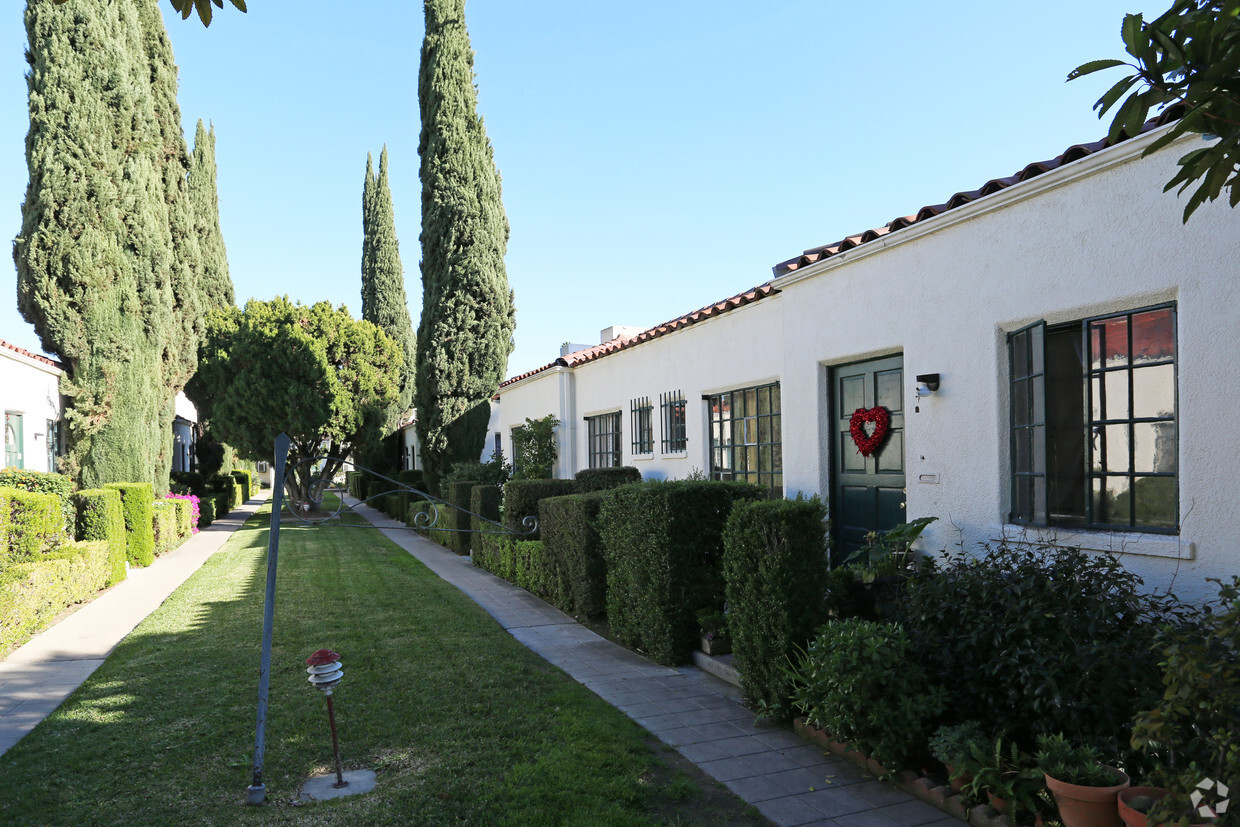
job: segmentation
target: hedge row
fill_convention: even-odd
[[[79,491],[75,496],[76,514],[75,536],[81,541],[101,541],[107,544],[109,551],[105,586],[111,586],[126,578],[127,542],[125,523],[120,492],[114,489],[87,489]]]
[[[539,501],[539,519],[541,536],[562,573],[573,613],[592,618],[602,617],[606,612],[606,566],[597,524],[600,505],[607,492],[599,491],[591,493],[551,497]]]
[[[33,561],[55,550],[64,540],[64,522],[61,499],[58,495],[40,493],[14,488],[0,488],[0,569],[15,563]]]
[[[0,573],[0,653],[22,642],[68,606],[89,599],[108,582],[109,574],[109,545],[105,542],[84,542],[71,543],[35,562],[16,563]]]
[[[118,491],[121,496],[127,535],[127,558],[131,565],[147,567],[154,561],[155,551],[155,542],[153,522],[154,493],[151,483],[108,483],[104,487]]]
[[[70,478],[61,474],[34,471],[10,467],[0,469],[0,488],[15,488],[34,493],[49,494],[55,495],[60,499],[63,518],[64,518],[63,530],[66,536],[71,536],[74,514],[72,501],[73,483]]]
[[[153,501],[153,533],[155,553],[157,556],[165,554],[177,547],[180,541],[180,537],[177,525],[176,505],[172,501],[161,499]]]

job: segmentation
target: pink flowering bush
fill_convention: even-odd
[[[171,493],[166,495],[165,499],[179,499],[188,500],[191,505],[191,534],[195,534],[199,533],[200,505],[199,497],[191,494],[177,494]]]

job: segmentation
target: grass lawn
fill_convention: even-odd
[[[267,804],[245,806],[254,736],[269,514],[266,507],[121,644],[103,666],[51,716],[0,759],[0,824],[475,824],[568,825],[651,824],[755,825],[765,823],[758,814],[609,705],[519,644],[471,601],[371,528],[282,526],[265,768]],[[346,676],[334,695],[344,769],[375,769],[379,786],[370,794],[306,805],[294,804],[304,778],[333,770],[325,701],[306,681],[304,658],[324,646],[341,653]]]

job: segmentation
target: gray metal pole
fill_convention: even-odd
[[[268,699],[274,616],[274,604],[280,524],[282,512],[285,466],[290,446],[290,437],[282,432],[275,440],[273,487],[266,586],[257,719],[252,782],[246,792],[246,801],[250,804],[260,804],[264,802],[266,790],[263,780],[263,763],[265,744],[265,727]]]

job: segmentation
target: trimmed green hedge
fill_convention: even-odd
[[[345,471],[346,489],[347,493],[352,497],[356,499],[363,499],[360,486],[365,476],[364,472],[355,470]]]
[[[123,507],[120,492],[114,489],[88,489],[79,491],[75,496],[76,516],[75,537],[80,541],[102,541],[107,543],[109,550],[107,579],[104,585],[111,586],[126,578],[127,544]]]
[[[174,504],[176,512],[176,530],[179,538],[179,542],[183,542],[191,537],[193,533],[193,506],[189,500],[178,498],[171,498],[164,501]]]
[[[784,669],[790,658],[812,640],[818,627],[827,620],[823,599],[828,569],[825,505],[816,497],[808,499],[737,502],[725,525],[723,567],[726,588],[727,616],[735,663],[748,704],[779,718],[790,718],[791,684]]]
[[[613,633],[631,647],[643,650],[657,662],[672,665],[688,662],[700,638],[696,612],[721,605],[725,594],[722,573],[722,533],[729,514],[735,502],[764,498],[766,490],[748,483],[681,480],[628,485],[608,491],[600,506],[598,524],[607,566],[606,612]]]
[[[443,529],[447,519],[445,513],[447,506],[439,505],[437,517],[434,527],[428,528],[418,528],[418,514],[435,515],[436,504],[429,501],[419,501],[412,503],[409,507],[406,523],[420,534],[445,548],[450,550],[453,536],[449,531]],[[423,517],[423,522],[431,520],[434,516]]]
[[[575,476],[576,488],[576,493],[587,493],[612,489],[624,485],[642,482],[641,472],[636,468],[631,466],[585,469],[579,470]]]
[[[109,483],[103,487],[116,490],[121,494],[127,537],[127,559],[133,566],[149,566],[154,560],[155,542],[153,524],[153,509],[154,497],[153,488],[150,483]]]
[[[19,563],[0,573],[0,653],[23,642],[53,619],[67,606],[90,599],[107,582],[109,567],[109,548],[105,541],[71,543],[35,562]]]
[[[253,488],[253,480],[250,472],[244,469],[234,469],[231,474],[235,480],[240,486],[240,498],[241,503],[248,502],[251,497],[251,493]]]
[[[509,530],[523,534],[528,530],[523,522],[526,517],[538,517],[539,502],[545,498],[562,496],[575,493],[575,481],[551,479],[521,480],[513,479],[504,485],[504,497],[503,522]],[[540,534],[536,532],[527,539],[540,539]]]
[[[214,496],[202,496],[199,501],[199,517],[198,528],[201,530],[210,526],[216,520],[216,504]]]
[[[66,537],[72,536],[74,513],[72,497],[74,483],[70,478],[61,474],[34,471],[9,467],[0,470],[0,488],[16,488],[31,492],[56,495],[60,500],[64,521],[63,530]]]
[[[538,507],[540,530],[548,556],[562,572],[574,612],[587,617],[600,617],[606,614],[606,565],[598,529],[598,517],[600,505],[607,492],[598,491],[590,493],[547,498],[540,501]]]
[[[471,519],[469,515],[471,491],[474,486],[478,485],[477,481],[448,482],[444,488],[445,499],[452,507],[441,506],[439,519],[446,529],[453,529],[448,546],[452,551],[462,556],[471,553]]]
[[[195,471],[187,471],[175,472],[170,473],[170,480],[181,485],[188,487],[190,493],[201,498],[204,496],[207,490],[206,483],[206,479],[202,473]]]
[[[0,567],[37,560],[58,548],[64,541],[64,522],[61,498],[55,494],[39,493],[17,488],[2,488],[0,492],[0,510],[4,510],[4,517],[0,519],[1,531],[4,541],[0,549]]]
[[[469,508],[474,514],[497,523],[501,522],[502,489],[497,485],[474,485],[471,491]],[[500,530],[495,526],[483,522],[477,517],[471,517],[472,534],[471,539],[473,560],[474,564],[486,568],[479,560],[486,558],[491,548],[503,535],[495,533]]]
[[[213,495],[209,494],[208,497],[214,499],[215,505],[215,519],[217,520],[227,515],[233,508],[234,496],[232,491],[217,493]]]
[[[176,506],[171,500],[158,499],[153,502],[153,531],[156,556],[168,553],[179,545],[180,537],[177,527],[177,519]]]

